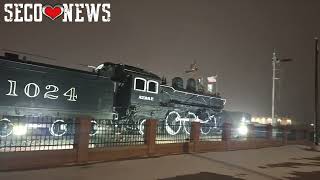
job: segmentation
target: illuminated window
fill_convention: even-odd
[[[142,78],[137,77],[136,79],[135,77],[134,86],[134,90],[141,91],[146,91],[146,80]]]
[[[158,82],[151,80],[148,81],[147,92],[152,93],[156,93],[157,95],[158,91]]]

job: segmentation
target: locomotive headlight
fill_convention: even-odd
[[[239,126],[238,129],[237,128],[239,134],[243,136],[244,136],[248,134],[248,127],[247,126],[242,124],[242,125]]]
[[[13,134],[18,136],[25,135],[27,132],[27,126],[25,125],[15,125],[13,128]]]

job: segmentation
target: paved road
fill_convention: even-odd
[[[70,180],[74,179],[79,180],[99,179],[122,180],[150,180],[154,179],[165,180],[209,180],[213,179],[226,180],[231,180],[250,179],[254,180],[275,179],[306,179],[310,180],[315,179],[320,179],[320,152],[310,151],[308,147],[294,145],[289,146],[251,150],[247,150],[223,152],[216,152],[195,154],[177,155],[146,159],[119,161],[95,164],[83,166],[58,168],[28,171],[12,172],[4,172],[0,173],[0,180]]]

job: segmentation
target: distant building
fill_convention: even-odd
[[[270,117],[252,117],[251,120],[252,123],[265,124],[272,124],[272,118]],[[292,120],[288,118],[282,117],[281,118],[277,118],[277,123],[280,125],[292,125]]]

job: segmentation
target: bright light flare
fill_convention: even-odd
[[[244,125],[239,125],[241,126],[237,129],[239,134],[242,136],[244,136],[248,134],[248,127]]]
[[[25,125],[15,125],[13,128],[13,134],[19,136],[27,134],[27,126]]]

